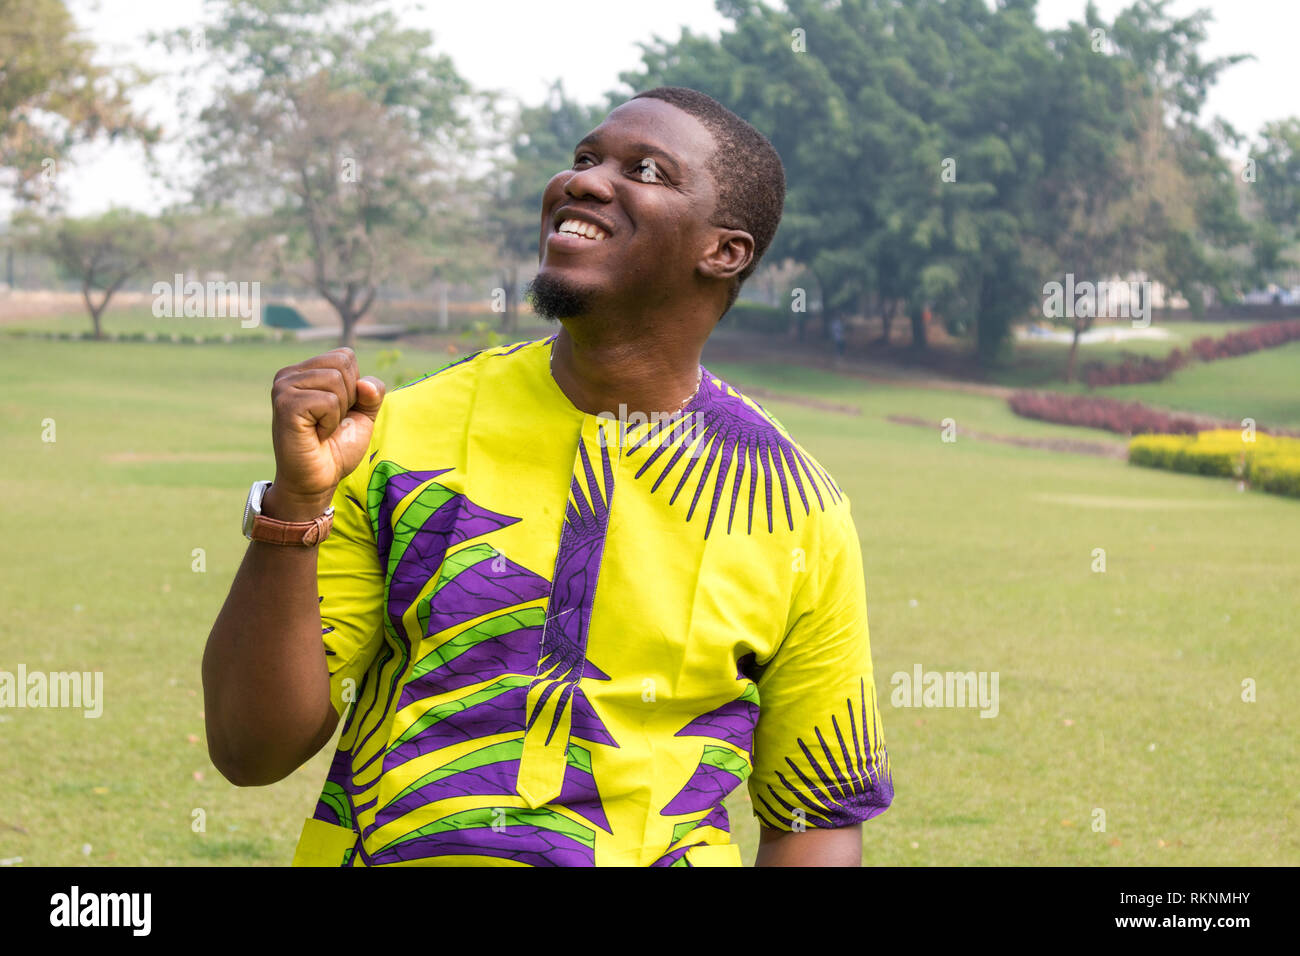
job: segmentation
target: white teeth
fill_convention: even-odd
[[[602,241],[607,238],[607,233],[594,225],[572,219],[562,221],[556,232],[578,235],[596,241]]]

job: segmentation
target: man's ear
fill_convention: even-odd
[[[754,252],[754,241],[752,235],[742,230],[722,229],[717,232],[715,243],[701,260],[697,267],[700,273],[709,278],[724,280],[734,278],[746,268],[752,260]]]

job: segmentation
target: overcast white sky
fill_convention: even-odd
[[[640,62],[636,42],[656,35],[676,39],[683,24],[695,32],[716,35],[727,25],[710,0],[584,0],[475,0],[471,2],[428,0],[424,9],[408,15],[411,23],[434,31],[435,48],[449,54],[463,76],[476,86],[501,89],[533,104],[541,101],[550,82],[558,75],[571,95],[590,103],[618,85],[617,74]],[[1208,8],[1214,16],[1205,50],[1208,57],[1251,52],[1258,60],[1233,66],[1212,91],[1202,119],[1220,115],[1252,137],[1265,122],[1300,113],[1300,2],[1296,0],[1174,0],[1171,9],[1177,16]],[[142,38],[146,32],[191,27],[203,22],[203,0],[68,0],[69,6],[106,62],[135,62],[153,71],[183,76],[186,59],[169,60],[147,47]],[[174,195],[152,178],[137,147],[93,145],[77,152],[59,171],[73,215],[93,214],[118,204],[153,212]],[[154,120],[175,129],[183,79],[159,83],[138,101]],[[1039,22],[1049,29],[1081,17],[1086,0],[1039,0]],[[1107,20],[1129,4],[1129,0],[1095,0]],[[164,168],[183,169],[183,154],[161,151]],[[584,55],[559,57],[554,51],[579,41]]]

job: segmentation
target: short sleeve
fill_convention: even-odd
[[[339,483],[333,499],[334,515],[331,532],[319,546],[317,576],[323,639],[330,676],[330,695],[336,711],[342,716],[349,702],[356,700],[362,679],[383,640],[383,607],[385,575],[380,565],[376,543],[369,515],[366,484],[371,470],[366,461]]]
[[[830,515],[822,548],[808,556],[804,583],[794,594],[787,633],[774,656],[758,663],[756,674],[760,711],[755,733],[754,766],[747,784],[757,818],[767,828],[786,831],[849,826],[883,813],[893,799],[893,785],[874,684],[861,553],[856,529],[845,505]]]

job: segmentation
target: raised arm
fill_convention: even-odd
[[[251,542],[208,639],[202,666],[208,748],[213,764],[231,782],[240,786],[267,785],[283,779],[318,752],[331,738],[339,718],[330,697],[317,588],[317,547]],[[373,377],[359,378],[355,353],[343,347],[278,371],[272,389],[275,478],[263,501],[263,515],[284,521],[308,521],[328,509],[338,484],[359,465],[366,451],[385,392],[383,383]]]

